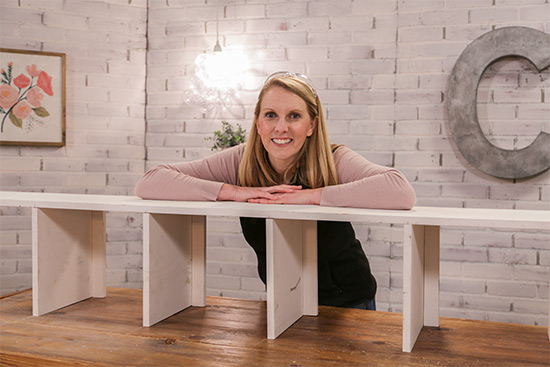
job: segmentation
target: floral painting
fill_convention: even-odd
[[[65,54],[40,52],[0,49],[0,145],[40,145],[61,146],[65,145]]]

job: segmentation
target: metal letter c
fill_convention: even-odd
[[[519,56],[527,59],[540,71],[550,66],[550,35],[540,31],[524,27],[505,27],[487,33],[481,36],[468,45],[458,59],[452,72],[449,84],[447,105],[449,122],[454,139],[460,151],[467,161],[481,171],[495,177],[504,178],[521,178],[530,177],[547,170],[550,166],[550,134],[541,132],[529,146],[519,150],[507,150],[496,147],[487,139],[480,128],[477,116],[477,90],[481,77],[488,66],[499,59],[509,56]]]

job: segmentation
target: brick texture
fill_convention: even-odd
[[[39,1],[2,1],[0,11],[1,45],[5,48],[66,53],[66,121],[67,145],[61,148],[1,146],[0,153],[1,189],[9,191],[32,191],[127,195],[133,192],[132,187],[143,172],[145,155],[144,139],[145,127],[144,115],[145,105],[146,1]],[[0,250],[1,268],[0,289],[3,294],[31,287],[31,251],[30,212],[12,208],[0,208],[2,227]],[[108,214],[107,225],[108,278],[109,285],[141,286],[141,279],[133,279],[131,275],[141,269],[141,218],[128,214]]]

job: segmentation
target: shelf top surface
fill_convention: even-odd
[[[273,219],[292,219],[315,220],[350,221],[402,224],[479,227],[550,230],[550,210],[524,210],[436,207],[417,206],[410,210],[387,210],[320,206],[316,205],[288,205],[258,204],[231,202],[183,201],[146,200],[133,196],[74,194],[0,191],[0,206],[33,207],[47,209],[61,209],[170,214],[216,216],[262,217]]]

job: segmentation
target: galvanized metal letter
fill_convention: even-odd
[[[447,105],[449,122],[454,139],[460,151],[467,161],[481,171],[495,177],[504,178],[521,178],[530,177],[547,170],[550,166],[550,134],[541,132],[529,146],[519,150],[507,150],[494,146],[484,135],[479,125],[477,114],[477,90],[481,77],[486,69],[494,62],[507,56],[518,56],[528,60],[540,71],[550,66],[550,35],[540,31],[524,27],[505,27],[487,33],[481,36],[468,45],[458,59],[452,72],[449,84]]]

